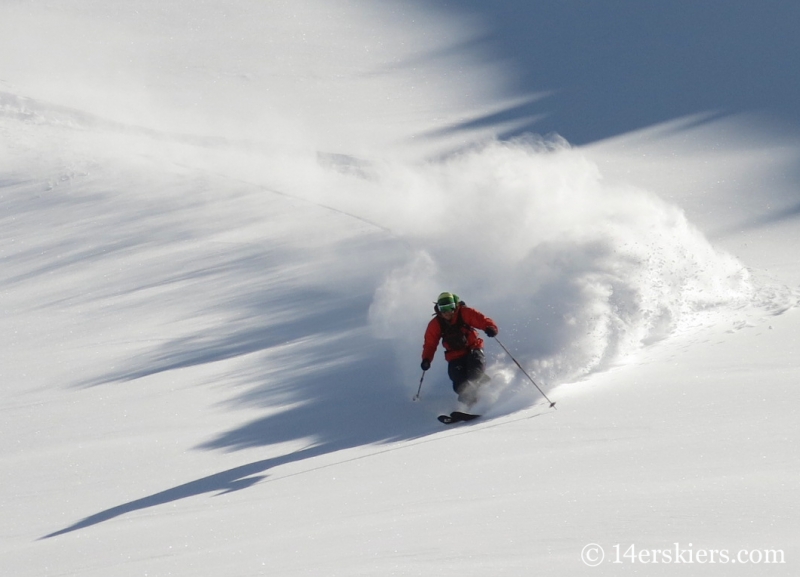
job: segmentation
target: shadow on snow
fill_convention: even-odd
[[[115,372],[84,382],[82,387],[128,382],[174,370],[210,365],[225,360],[242,358],[226,381],[245,387],[230,403],[235,406],[262,407],[278,411],[219,434],[196,448],[229,451],[308,441],[308,448],[280,456],[264,459],[194,480],[102,511],[41,538],[51,538],[102,523],[128,513],[208,493],[223,494],[247,488],[267,477],[264,473],[276,467],[359,446],[407,440],[438,431],[442,427],[410,400],[416,383],[402,383],[397,375],[393,350],[388,341],[374,339],[366,320],[378,275],[378,261],[391,263],[395,242],[370,236],[339,243],[336,253],[358,255],[358,262],[349,264],[334,259],[315,263],[315,279],[320,267],[328,283],[305,277],[286,278],[280,262],[313,258],[310,254],[299,254],[288,248],[282,251],[265,251],[252,257],[227,258],[224,268],[195,270],[205,289],[216,297],[218,306],[234,312],[234,320],[195,334],[170,341]],[[193,272],[181,271],[180,282]],[[168,285],[172,276],[159,281]],[[350,266],[352,275],[343,274]]]
[[[762,4],[742,0],[697,3],[690,0],[656,3],[627,0],[611,3],[565,0],[548,2],[461,0],[416,0],[422,6],[474,14],[489,30],[469,45],[456,48],[491,55],[498,61],[511,63],[517,73],[510,88],[517,94],[546,95],[451,127],[454,132],[511,121],[517,127],[505,137],[532,131],[542,133],[557,132],[573,144],[586,144],[683,117],[712,113],[733,114],[764,111],[783,120],[784,126],[797,126],[800,115],[800,76],[785,73],[793,68],[791,55],[800,52],[800,39],[794,27],[800,16],[800,5],[791,2]]]

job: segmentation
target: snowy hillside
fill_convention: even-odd
[[[575,63],[573,50],[545,49],[544,36],[532,41],[515,24],[547,16],[603,53],[597,20],[527,3],[366,2],[142,1],[134,3],[68,0],[54,4],[31,1],[0,4],[0,292],[2,296],[0,440],[0,574],[17,576],[236,575],[796,575],[800,561],[800,459],[797,455],[800,360],[800,266],[796,258],[800,145],[791,81],[775,81],[771,96],[705,100],[680,100],[669,88],[660,107],[647,81],[624,119],[609,94],[631,88],[607,69],[608,87]],[[416,404],[422,336],[438,292],[454,291],[497,321],[501,340],[558,405],[552,410],[497,343],[487,338],[488,385],[478,406],[484,418],[447,429],[435,417],[456,407],[441,352],[426,375]],[[783,42],[783,20],[766,12],[753,21],[754,46],[770,29]],[[577,97],[561,68],[597,91],[598,113]],[[749,13],[734,2],[723,34],[741,33]],[[666,51],[657,59],[672,78],[680,67]],[[701,61],[718,61],[706,45],[690,43]],[[684,28],[670,21],[657,30],[669,35]],[[689,11],[687,30],[706,16]],[[659,15],[630,11],[642,24]],[[535,49],[548,58],[546,66],[527,55]]]

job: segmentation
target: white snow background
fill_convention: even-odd
[[[478,10],[440,2],[66,0],[60,2],[10,1],[0,3],[0,378],[0,574],[9,576],[482,575],[797,575],[800,559],[799,359],[798,166],[800,139],[784,108],[742,105],[637,121],[645,100],[611,131],[602,121],[605,101],[583,119],[603,136],[558,134],[560,86],[520,82],[522,65],[490,48],[493,30]],[[501,339],[556,404],[553,410],[495,342],[487,338],[488,371],[494,378],[479,407],[485,418],[446,429],[434,417],[456,406],[440,352],[415,404],[422,337],[437,293],[450,289],[498,322]],[[536,16],[537,3],[507,2],[526,14]]]

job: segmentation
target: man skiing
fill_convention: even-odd
[[[434,307],[435,315],[429,323],[425,332],[421,366],[423,371],[427,371],[430,367],[440,340],[445,348],[445,358],[448,362],[448,375],[458,396],[458,400],[469,408],[477,402],[477,390],[480,385],[488,381],[489,377],[484,373],[485,361],[483,350],[483,341],[478,335],[476,329],[483,330],[488,337],[495,337],[498,333],[498,328],[494,321],[476,310],[467,306],[454,293],[444,292],[439,295]]]

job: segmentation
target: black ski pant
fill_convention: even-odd
[[[462,393],[466,384],[471,382],[477,385],[483,381],[485,376],[485,357],[482,349],[472,349],[465,355],[449,362],[448,367],[448,375],[453,384],[453,388],[456,393]]]

